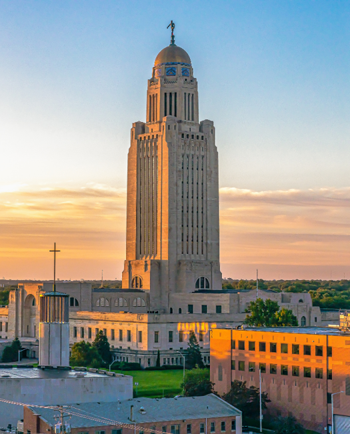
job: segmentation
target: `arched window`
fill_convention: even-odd
[[[179,315],[180,314],[182,313],[182,309],[180,307],[178,310]]]
[[[306,326],[306,318],[307,317],[303,316],[301,318],[301,326]]]
[[[299,303],[303,303],[305,301],[303,299],[299,299]]]
[[[145,300],[144,300],[140,297],[138,297],[133,300],[133,306],[136,307],[145,307],[146,305]]]
[[[210,288],[209,281],[208,279],[204,277],[201,277],[197,279],[195,287],[197,289],[208,289]]]
[[[73,297],[70,297],[70,305],[71,307],[75,307],[79,306],[79,303],[77,299]]]
[[[174,313],[173,312],[173,308],[171,306],[170,310],[170,314]]]
[[[132,288],[139,289],[141,289],[143,287],[142,282],[142,278],[138,276],[135,276],[132,280]]]
[[[101,297],[97,300],[96,305],[96,306],[105,307],[109,307],[109,301],[108,299],[104,297]]]
[[[115,300],[115,306],[118,307],[127,307],[128,305],[128,304],[127,300],[121,297],[120,297]]]

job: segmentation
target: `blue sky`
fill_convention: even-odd
[[[3,158],[0,173],[0,190],[10,191],[23,188],[34,192],[41,188],[79,188],[90,184],[122,189],[126,187],[126,163],[131,123],[145,118],[146,88],[156,54],[169,43],[170,33],[166,28],[172,18],[176,24],[176,43],[189,53],[199,85],[200,117],[215,120],[220,166],[220,186],[258,192],[319,189],[340,189],[349,187],[350,133],[350,1],[324,0],[179,1],[173,2],[149,1],[97,1],[1,0],[0,5],[0,143]]]

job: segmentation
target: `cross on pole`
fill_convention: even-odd
[[[56,292],[56,253],[61,251],[59,250],[57,250],[56,247],[56,241],[54,244],[54,248],[53,250],[49,250],[49,252],[53,252],[54,254],[54,279],[53,288],[53,292]]]

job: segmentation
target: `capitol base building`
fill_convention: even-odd
[[[191,60],[186,51],[176,45],[172,36],[172,42],[157,55],[148,84],[146,122],[135,122],[131,129],[131,141],[128,156],[126,258],[122,275],[122,289],[92,288],[90,284],[79,282],[57,283],[56,290],[69,295],[70,344],[83,340],[92,342],[100,329],[105,333],[118,360],[140,363],[144,367],[155,366],[159,350],[162,364],[182,364],[182,351],[187,349],[190,330],[194,331],[202,351],[204,362],[209,365],[209,331],[214,328],[231,328],[243,323],[249,303],[257,298],[257,290],[223,290],[219,253],[219,216],[218,153],[215,141],[215,130],[213,120],[199,120],[198,87]],[[17,336],[31,356],[38,356],[36,344],[39,330],[39,296],[53,289],[50,284],[24,283],[10,293],[9,306],[0,308],[0,338],[11,339]],[[291,309],[301,325],[309,326],[322,325],[321,309],[312,306],[310,294],[276,293],[260,290],[258,297],[277,301],[281,307]]]

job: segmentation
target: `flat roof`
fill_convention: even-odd
[[[124,376],[123,374],[109,375],[101,373],[96,372],[72,370],[66,369],[47,369],[18,367],[14,368],[9,366],[9,368],[4,367],[0,367],[0,382],[4,379],[12,378],[17,379],[23,378],[30,379],[70,379],[81,378],[83,374],[84,378],[105,378],[111,376]]]
[[[114,421],[126,424],[136,423],[139,424],[182,420],[189,419],[201,419],[217,417],[241,416],[241,412],[237,409],[213,394],[199,397],[186,397],[154,399],[150,398],[137,398],[124,401],[110,402],[101,402],[85,403],[67,406],[67,412],[72,411],[74,413],[69,421],[71,428],[93,427],[105,425],[112,425]],[[55,424],[55,418],[59,411],[46,408],[33,408],[28,405],[34,412],[38,414],[51,425]],[[87,416],[95,418],[105,418],[109,420],[104,423],[88,419]],[[130,409],[133,404],[133,422],[130,421]],[[140,412],[141,406],[145,410],[144,414]],[[78,412],[82,416],[77,416]]]
[[[310,326],[306,327],[247,327],[236,329],[232,329],[238,331],[250,331],[265,332],[286,333],[299,334],[322,335],[337,335],[339,336],[350,335],[350,331],[343,331],[339,329],[328,327],[313,327]]]

